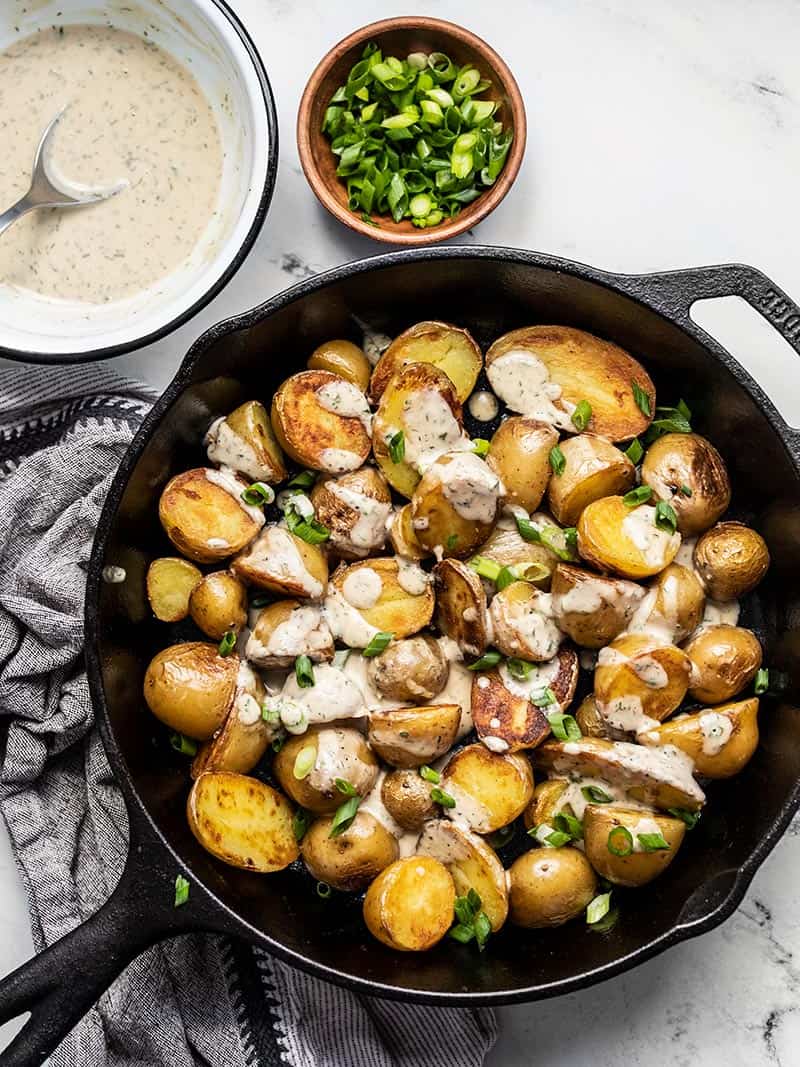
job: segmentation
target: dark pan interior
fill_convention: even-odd
[[[264,318],[256,311],[198,343],[199,357],[135,463],[108,533],[105,561],[126,567],[127,582],[102,587],[97,630],[107,717],[124,766],[149,816],[199,880],[250,927],[306,965],[328,970],[334,979],[375,982],[374,992],[460,997],[473,992],[496,1000],[534,999],[596,980],[716,922],[732,909],[790,813],[800,770],[800,717],[792,705],[798,658],[796,591],[800,559],[800,486],[790,444],[782,440],[775,411],[763,412],[733,371],[696,338],[588,271],[557,270],[530,257],[505,258],[499,253],[425,260],[410,256],[398,264],[346,273],[320,288],[313,282]],[[757,630],[767,649],[766,661],[789,672],[789,689],[782,699],[765,699],[761,713],[762,745],[742,776],[709,787],[709,809],[673,864],[650,888],[618,894],[623,917],[611,934],[591,935],[580,921],[551,932],[523,931],[507,925],[482,955],[449,939],[420,957],[393,953],[373,940],[361,922],[360,903],[343,896],[322,902],[308,877],[298,869],[264,877],[237,871],[213,860],[192,839],[183,813],[188,787],[188,764],[172,753],[141,696],[141,679],[150,655],[170,641],[193,632],[186,625],[170,634],[150,617],[142,582],[149,560],[172,550],[157,521],[157,493],[172,474],[205,461],[200,442],[209,421],[247,396],[267,403],[280,380],[301,367],[316,344],[333,336],[360,338],[354,315],[391,334],[422,318],[440,318],[468,327],[483,346],[508,329],[536,322],[570,324],[612,339],[639,357],[654,377],[662,403],[674,403],[683,395],[695,411],[695,427],[712,439],[725,457],[734,483],[733,512],[763,529],[774,557],[770,578],[745,607],[744,621]]]

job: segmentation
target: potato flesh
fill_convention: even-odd
[[[426,707],[380,711],[375,710],[370,714],[369,739],[371,746],[384,761],[392,766],[402,768],[416,767],[432,762],[449,751],[455,741],[461,717],[460,705],[443,704]]]
[[[472,392],[483,362],[480,349],[466,330],[439,321],[425,321],[412,326],[394,339],[374,368],[370,385],[371,400],[378,402],[390,379],[411,363],[431,364],[444,373],[454,385],[459,402],[463,404]]]
[[[611,496],[592,502],[582,512],[578,521],[578,549],[580,556],[601,570],[610,571],[622,577],[640,579],[657,574],[673,561],[680,547],[681,539],[678,533],[670,534],[655,525],[655,508],[648,505],[630,508],[625,505],[621,496]]]
[[[263,522],[263,516],[248,508],[239,498],[239,484],[242,491],[247,487],[230,472],[226,474],[206,468],[196,468],[173,477],[163,490],[159,503],[159,515],[163,528],[177,549],[184,555],[197,562],[210,563],[224,559],[240,551],[257,533]]]
[[[551,582],[553,610],[558,625],[576,644],[589,648],[601,648],[611,642],[628,626],[636,608],[645,595],[641,586],[629,581],[600,576],[581,568],[561,562],[555,569]]]
[[[400,582],[408,580],[401,575],[400,565],[396,559],[373,559],[338,568],[331,579],[331,584],[370,626],[381,632],[391,633],[395,639],[407,638],[427,626],[433,615],[435,599],[431,583],[426,583],[423,592],[410,592]],[[363,593],[370,600],[372,590],[379,592],[372,606],[361,608],[351,602]]]
[[[456,642],[462,652],[475,657],[481,656],[486,649],[489,639],[487,620],[487,600],[482,581],[475,571],[466,564],[457,560],[448,559],[438,563],[434,570],[436,588],[437,624],[441,632]]]
[[[205,438],[209,460],[220,466],[227,466],[243,475],[249,481],[262,481],[268,484],[277,484],[287,477],[285,460],[271,426],[268,413],[259,401],[247,401],[224,418],[214,421]]]
[[[620,637],[600,651],[594,677],[594,695],[600,712],[612,728],[635,732],[650,728],[655,720],[660,722],[679,706],[687,692],[692,665],[685,652],[675,646],[662,644],[643,634],[628,634]]]
[[[505,872],[495,852],[483,839],[464,827],[442,819],[427,822],[418,845],[418,853],[432,856],[445,865],[453,880],[458,896],[466,896],[471,888],[480,896],[483,910],[489,919],[493,932],[499,930],[505,922],[508,911],[508,894]]]
[[[575,526],[583,510],[594,501],[611,496],[622,495],[635,484],[635,468],[629,459],[619,450],[606,440],[594,434],[582,434],[562,441],[560,445],[565,464],[563,473],[551,477],[548,488],[548,504],[555,518],[564,526]]]
[[[452,757],[442,772],[442,789],[452,795],[456,802],[456,807],[445,809],[448,817],[462,820],[479,834],[487,834],[507,825],[521,814],[533,796],[533,776],[528,761],[521,755],[492,753],[484,744],[473,744],[462,749]]]
[[[192,592],[202,579],[202,573],[189,561],[176,557],[163,557],[152,561],[148,569],[146,582],[148,599],[153,613],[160,621],[173,622],[182,621],[189,612],[189,603]]]
[[[455,887],[451,876],[443,865],[429,856],[416,856],[398,860],[382,871],[370,886],[364,899],[363,912],[367,927],[376,938],[391,948],[401,951],[426,951],[443,938],[452,923],[455,898]]]

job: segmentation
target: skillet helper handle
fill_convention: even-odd
[[[674,318],[688,319],[691,306],[695,301],[731,296],[744,298],[800,355],[800,307],[778,286],[756,268],[742,264],[726,264],[629,277],[624,280],[626,289],[659,311]]]
[[[163,851],[132,842],[129,857],[120,882],[108,901],[89,919],[0,982],[0,1024],[30,1011],[32,1015],[5,1051],[0,1053],[0,1067],[39,1067],[137,955],[160,940],[207,926],[202,920],[203,899],[189,900],[182,907],[174,908],[176,870],[164,870]],[[161,871],[155,857],[162,858]]]

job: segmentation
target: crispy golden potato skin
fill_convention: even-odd
[[[325,370],[308,370],[292,375],[283,382],[274,395],[270,415],[274,432],[284,451],[298,463],[311,469],[334,473],[355,469],[367,460],[370,450],[370,438],[359,418],[340,415],[323,407],[317,397],[318,390],[341,380],[341,376]],[[353,461],[347,468],[329,461],[325,454],[329,449],[353,454]]]
[[[431,786],[419,774],[416,769],[396,769],[389,772],[383,780],[381,787],[381,798],[390,815],[405,831],[420,831],[426,821],[436,816],[440,810],[430,796]]]
[[[237,675],[236,691],[229,712],[221,729],[201,747],[192,763],[191,776],[196,779],[201,773],[224,771],[247,774],[256,766],[265,753],[275,729],[264,721],[260,712],[266,697],[265,685],[253,671],[245,672],[247,681],[242,685]],[[257,708],[248,707],[251,697],[256,703]],[[258,718],[252,721],[252,710],[258,711]]]
[[[444,556],[462,558],[472,554],[491,532],[500,507],[500,484],[498,481],[492,517],[486,522],[472,518],[465,518],[456,508],[445,492],[444,473],[451,463],[458,463],[461,456],[470,456],[471,461],[488,470],[479,458],[467,453],[447,453],[439,457],[425,472],[414,490],[411,505],[412,524],[419,544],[431,552],[438,551]]]
[[[233,866],[263,873],[284,869],[298,857],[299,851],[292,827],[293,812],[290,804],[281,793],[255,778],[226,772],[202,774],[194,783],[187,802],[187,813],[190,829],[202,846],[219,859]]]
[[[456,704],[442,704],[420,707],[379,710],[373,710],[370,715],[369,726],[369,742],[375,752],[389,765],[401,768],[417,767],[433,761],[446,753],[455,742],[461,717],[461,707]]]
[[[585,810],[583,824],[586,856],[597,874],[616,885],[636,887],[646,884],[662,873],[675,857],[685,835],[686,827],[682,820],[657,813],[615,806],[597,805],[588,805]],[[609,850],[608,842],[609,835],[615,827],[624,826],[631,834],[635,846],[637,837],[636,828],[643,818],[655,823],[670,848],[651,851],[634,851],[626,856],[617,856]]]
[[[573,847],[534,849],[520,856],[510,867],[509,920],[515,925],[527,928],[553,927],[558,926],[580,915],[596,894],[597,884],[594,872],[585,856]]]
[[[646,744],[671,744],[685,752],[694,759],[696,772],[712,779],[732,777],[740,772],[755,752],[759,738],[757,715],[759,707],[758,698],[750,698],[742,701],[724,704],[666,722],[642,735],[641,740]],[[719,730],[719,716],[729,721],[729,735],[726,740],[724,735],[715,744],[712,731]]]
[[[374,404],[380,399],[390,379],[411,363],[432,364],[446,374],[453,384],[460,403],[464,403],[472,392],[483,364],[481,351],[467,330],[440,321],[424,321],[410,327],[398,336],[385,351],[373,370],[370,386],[370,397]]]
[[[537,509],[543,497],[551,475],[549,459],[550,450],[558,443],[559,434],[550,424],[521,416],[512,416],[502,422],[492,437],[486,460],[505,486],[507,503],[518,505],[530,513]]]
[[[306,598],[321,596],[328,581],[328,565],[326,556],[319,546],[310,544],[279,526],[267,526],[255,540],[231,562],[231,570],[239,578],[279,596]],[[309,589],[307,575],[290,573],[271,562],[274,555],[282,555],[287,549],[294,549],[298,555],[303,569],[320,588],[312,593]]]
[[[464,795],[469,798],[465,804],[458,804],[456,809],[473,830],[481,834],[487,834],[509,824],[522,813],[533,795],[534,780],[530,764],[524,756],[512,753],[500,754],[492,752],[481,743],[465,746],[452,756],[442,772],[442,789],[453,794],[457,802]]]
[[[568,786],[568,781],[560,779],[548,779],[536,785],[533,797],[523,814],[523,821],[527,830],[543,824],[552,825],[552,820],[559,810],[561,798]]]
[[[754,530],[739,522],[727,521],[714,526],[701,536],[694,549],[694,563],[709,597],[718,601],[728,601],[740,598],[755,588],[765,576],[770,564],[769,551],[763,538]]]
[[[616,701],[626,698],[639,698],[642,713],[649,718],[662,721],[680,705],[688,689],[691,667],[687,654],[676,646],[663,644],[646,634],[623,634],[607,647],[607,651],[600,654],[594,677],[594,695],[601,714]]]
[[[420,544],[414,531],[410,503],[403,506],[396,511],[389,532],[390,541],[396,554],[402,557],[416,561],[430,557],[432,553]]]
[[[242,439],[254,455],[248,458],[240,469],[246,477],[254,481],[265,481],[269,484],[276,484],[284,480],[287,476],[285,459],[273,431],[267,411],[259,401],[247,401],[225,417],[224,421],[237,436]],[[209,458],[214,458],[212,446]],[[225,461],[220,457],[220,463]],[[251,457],[254,463],[251,467]]]
[[[600,713],[594,694],[588,694],[583,700],[575,712],[575,718],[583,736],[611,740],[613,735],[613,731]]]
[[[642,482],[652,488],[657,497],[670,503],[677,515],[679,532],[685,537],[701,533],[713,525],[728,508],[731,497],[731,488],[727,470],[720,454],[710,442],[698,434],[668,433],[659,438],[650,445],[642,462]]]
[[[386,536],[385,525],[382,521],[376,538],[364,537],[357,532],[363,516],[360,511],[336,492],[336,486],[369,499],[386,508],[392,503],[387,483],[379,471],[371,467],[363,467],[358,470],[336,477],[319,478],[311,491],[310,498],[315,510],[317,520],[330,530],[329,545],[341,559],[360,559],[382,549]],[[362,537],[360,543],[356,543],[354,536]],[[386,513],[384,509],[379,517]]]
[[[673,561],[680,546],[680,537],[677,533],[663,538],[662,551],[656,560],[655,553],[651,560],[626,532],[624,520],[641,508],[631,509],[625,505],[621,496],[613,496],[594,501],[583,510],[578,521],[578,551],[582,558],[599,569],[612,572],[622,577],[641,579],[657,574]],[[648,509],[648,515],[655,510],[645,505]]]
[[[273,764],[273,772],[281,788],[298,804],[316,814],[334,813],[345,799],[334,783],[337,777],[347,780],[361,797],[366,796],[372,788],[378,776],[378,761],[360,731],[348,727],[327,726],[310,728],[305,733],[290,737],[276,755]],[[319,734],[323,731],[337,733],[339,741],[332,760],[326,760],[324,771],[320,772],[315,763],[307,776],[299,779],[294,776],[295,762],[300,752],[309,747],[319,752]]]
[[[338,339],[325,342],[319,345],[308,359],[307,368],[313,370],[324,370],[337,375],[352,383],[362,392],[366,393],[369,384],[372,369],[369,361],[363,351],[356,345],[350,341]]]
[[[301,844],[301,857],[312,877],[340,890],[357,891],[365,887],[398,858],[398,842],[381,823],[366,811],[358,811],[350,827],[337,836],[330,837],[333,817],[325,817],[315,820],[303,837]]]
[[[560,386],[562,399],[575,405],[586,399],[593,408],[588,430],[614,441],[627,440],[643,432],[652,420],[638,408],[632,392],[632,382],[636,382],[649,398],[651,411],[655,411],[655,388],[644,368],[624,350],[609,342],[585,332],[570,327],[539,325],[514,330],[495,341],[486,353],[485,361],[487,367],[500,356],[513,350],[529,350],[547,367],[551,381]]]
[[[430,623],[433,613],[435,600],[432,583],[428,583],[423,594],[410,594],[399,582],[399,565],[395,558],[378,558],[341,566],[331,576],[331,583],[344,597],[344,584],[349,576],[361,568],[368,568],[380,575],[382,583],[382,591],[376,603],[371,608],[357,609],[366,621],[380,631],[392,633],[396,640],[411,637]]]
[[[636,608],[644,596],[644,590],[637,584],[626,580],[600,576],[582,568],[565,563],[559,563],[553,572],[550,590],[553,597],[553,609],[559,628],[581,647],[600,648],[614,640],[627,627]]]
[[[449,664],[438,642],[430,634],[419,634],[406,639],[394,641],[379,655],[368,659],[367,674],[370,684],[386,699],[422,704],[433,701],[445,687],[449,671]]]
[[[657,575],[649,585],[650,590],[656,591],[648,621],[672,631],[672,639],[674,643],[680,643],[694,631],[702,620],[705,603],[705,591],[693,571],[679,564],[673,562]]]
[[[704,703],[717,704],[730,700],[744,689],[752,681],[762,662],[762,650],[759,641],[751,631],[740,627],[723,624],[715,626],[703,627],[686,645],[684,649],[692,664],[692,673],[689,691],[693,698]]]
[[[566,464],[563,473],[552,477],[548,486],[548,505],[555,518],[564,526],[575,526],[583,510],[594,501],[610,496],[623,495],[635,484],[635,467],[625,454],[607,440],[594,434],[584,433],[561,441],[560,446]]]
[[[482,908],[489,920],[493,931],[499,930],[505,922],[508,911],[508,892],[505,872],[496,854],[486,841],[462,825],[447,819],[438,819],[427,822],[417,846],[418,854],[430,855],[444,864],[454,881],[457,895],[466,896],[472,887],[481,898]]]
[[[447,558],[436,565],[434,571],[436,594],[436,623],[441,632],[456,642],[463,653],[481,657],[489,641],[487,619],[487,599],[482,581],[475,571],[464,562]]]
[[[148,666],[144,680],[144,697],[153,714],[172,729],[196,740],[205,741],[212,737],[225,721],[234,693],[240,658],[235,653],[225,657],[219,655],[217,646],[203,642],[188,642],[170,646],[155,655]]]
[[[162,557],[153,560],[148,567],[146,585],[148,600],[155,617],[161,621],[176,622],[183,620],[189,612],[189,599],[193,590],[201,581],[203,576],[199,569],[188,561],[179,557]]]
[[[208,636],[219,641],[227,631],[239,632],[247,621],[247,611],[248,605],[246,588],[243,582],[229,571],[217,571],[204,576],[192,592],[188,604],[188,609],[195,624]]]
[[[182,554],[197,562],[213,563],[237,553],[258,533],[259,525],[236,498],[224,488],[208,479],[206,468],[196,468],[174,476],[166,485],[159,500],[159,517],[163,528],[174,545]],[[242,482],[242,490],[246,489],[246,483]]]
[[[455,889],[453,880],[444,865],[429,856],[416,856],[398,860],[386,867],[370,885],[364,900],[363,911],[365,923],[374,937],[391,948],[401,951],[424,951],[429,949],[444,937],[452,922],[455,899]]]

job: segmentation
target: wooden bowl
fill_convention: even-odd
[[[312,74],[301,99],[297,123],[297,141],[300,160],[308,182],[319,200],[335,217],[353,230],[379,241],[403,246],[425,246],[453,237],[471,228],[493,211],[509,190],[519,171],[526,143],[526,116],[522,97],[517,83],[505,62],[485,41],[462,27],[443,20],[421,16],[391,18],[372,23],[354,32],[335,45],[322,59]],[[386,55],[404,57],[413,52],[444,52],[458,65],[470,63],[493,84],[480,98],[491,98],[501,104],[498,114],[504,125],[513,129],[514,137],[504,168],[492,187],[470,204],[465,206],[457,216],[429,229],[417,229],[407,218],[397,223],[388,215],[373,214],[371,224],[349,209],[346,184],[336,175],[337,163],[328,138],[322,131],[323,118],[331,97],[338,86],[345,82],[350,69],[360,58],[366,43],[374,40]]]

